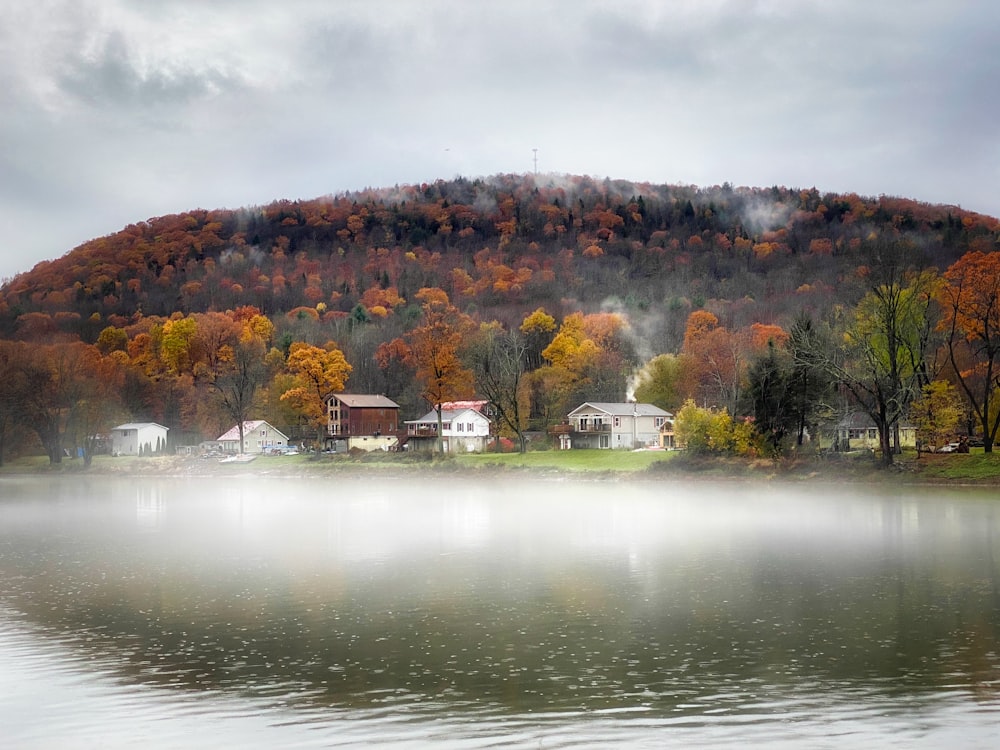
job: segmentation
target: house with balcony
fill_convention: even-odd
[[[651,404],[631,402],[618,403],[598,402],[586,402],[573,410],[567,415],[566,422],[561,428],[556,430],[561,448],[630,449],[660,446],[661,430],[672,419],[672,414]]]
[[[384,395],[333,393],[326,397],[327,419],[327,448],[333,448],[339,443],[349,449],[354,448],[368,451],[396,449],[399,439],[400,426],[399,419],[399,405]]]
[[[481,452],[487,450],[491,437],[491,420],[487,415],[488,403],[484,401],[461,401],[441,403],[442,441],[442,450],[446,452]],[[434,450],[437,444],[438,430],[438,411],[435,408],[419,419],[406,421],[406,445],[409,450]]]

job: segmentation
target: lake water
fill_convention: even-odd
[[[0,479],[0,746],[7,748],[412,748],[807,747],[994,748],[1000,745],[1000,499],[995,491],[907,489],[861,494],[849,488],[582,481],[499,479],[483,485],[421,476],[403,482],[362,479]]]

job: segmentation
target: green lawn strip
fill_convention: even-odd
[[[576,449],[568,451],[541,451],[524,453],[494,454],[468,454],[455,456],[455,460],[460,466],[478,469],[493,467],[549,469],[572,472],[641,471],[647,469],[650,465],[669,460],[676,454],[664,451],[621,451]]]
[[[82,460],[65,458],[60,464],[50,466],[46,456],[32,456],[8,460],[0,470],[0,475],[36,474],[211,475],[252,474],[283,476],[329,476],[357,470],[382,474],[414,471],[491,473],[497,471],[538,470],[580,475],[646,473],[651,469],[656,475],[740,478],[837,479],[844,481],[917,481],[1000,484],[1000,452],[987,455],[979,448],[968,454],[917,455],[911,452],[898,458],[894,471],[884,471],[876,460],[867,454],[856,456],[849,454],[774,462],[762,459],[687,455],[683,452],[598,450],[576,449],[569,451],[539,451],[524,453],[448,454],[444,455],[380,453],[366,454],[308,454],[284,456],[262,456],[247,464],[220,464],[217,458],[200,459],[168,456],[136,457],[95,456],[91,467],[85,467]]]
[[[993,481],[1000,480],[1000,453],[984,454],[981,449],[975,450],[968,454],[954,454],[927,456],[922,456],[918,463],[920,475],[927,478],[935,478],[959,481]]]

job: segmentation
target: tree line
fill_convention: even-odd
[[[681,348],[643,360],[636,353],[627,316],[617,312],[571,313],[560,320],[539,307],[511,327],[495,319],[485,321],[458,308],[443,289],[428,286],[417,291],[412,326],[399,336],[371,346],[371,319],[351,316],[341,324],[341,339],[317,345],[287,337],[277,340],[273,321],[251,306],[218,312],[142,317],[125,327],[106,326],[91,345],[78,340],[0,341],[0,457],[37,443],[55,463],[71,448],[90,460],[98,438],[118,422],[139,417],[160,422],[195,441],[220,434],[234,424],[261,417],[323,443],[326,424],[325,396],[353,386],[356,373],[364,378],[363,392],[387,393],[413,415],[449,400],[481,396],[493,403],[498,434],[511,437],[523,451],[529,431],[546,432],[582,401],[622,401],[627,395],[677,413],[677,433],[692,450],[771,455],[802,449],[823,427],[853,408],[865,412],[878,430],[881,457],[888,464],[899,451],[899,424],[912,420],[925,446],[940,445],[958,434],[978,435],[991,453],[1000,424],[1000,253],[969,252],[942,272],[913,268],[902,243],[873,241],[864,295],[854,306],[839,306],[818,317],[802,310],[788,327],[758,323],[739,329],[727,328],[713,312],[703,308],[688,314]],[[299,327],[322,326],[319,316],[293,312]]]
[[[154,219],[89,242],[0,286],[0,456],[41,446],[56,462],[69,444],[83,452],[108,424],[135,418],[167,424],[175,442],[215,437],[245,415],[262,417],[297,434],[318,437],[325,415],[317,399],[334,389],[386,394],[414,418],[441,401],[474,394],[493,401],[499,429],[523,448],[526,434],[545,431],[581,401],[617,401],[633,396],[681,415],[731,422],[705,449],[777,453],[796,449],[835,415],[862,408],[878,427],[884,460],[892,461],[901,420],[916,422],[928,446],[955,432],[980,435],[990,451],[997,431],[994,301],[990,285],[999,229],[995,218],[885,196],[872,199],[807,190],[657,186],[569,177],[545,179],[529,175],[450,181],[231,211],[200,211]]]

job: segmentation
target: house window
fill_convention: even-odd
[[[474,432],[474,427],[473,423],[467,423],[467,431],[471,433],[472,432]]]
[[[458,432],[463,432],[464,430],[464,423],[457,423],[456,430]]]
[[[588,419],[585,417],[579,419],[579,431],[586,431],[588,428]]]
[[[657,429],[661,428],[664,424],[665,422],[665,418],[663,417],[655,417],[654,422],[654,424]]]
[[[621,426],[621,419],[618,415],[613,418],[614,427],[616,428],[620,428]]]

